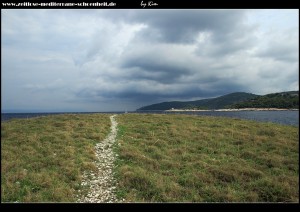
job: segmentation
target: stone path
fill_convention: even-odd
[[[115,115],[110,116],[111,124],[111,131],[104,141],[98,143],[95,147],[96,151],[97,161],[95,161],[98,171],[98,173],[84,173],[82,184],[84,186],[89,186],[89,191],[86,196],[82,196],[78,198],[77,202],[99,203],[108,202],[122,202],[116,198],[115,191],[116,187],[116,183],[113,178],[113,174],[112,171],[114,163],[115,157],[116,156],[112,150],[112,146],[116,140],[117,132],[117,123],[115,119]]]

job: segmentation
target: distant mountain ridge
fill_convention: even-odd
[[[231,108],[270,108],[291,109],[299,109],[299,91],[289,91],[287,92],[273,93],[261,96],[255,97],[255,98],[244,101],[231,105]]]
[[[233,104],[256,97],[257,95],[249,93],[241,92],[237,92],[233,93],[222,96],[215,98],[205,99],[193,101],[180,101],[164,102],[147,106],[142,107],[137,110],[168,110],[173,108],[176,109],[191,108],[212,109],[220,109],[225,107],[225,106]]]
[[[179,101],[163,102],[142,107],[138,109],[138,111],[151,110],[160,110],[181,109],[218,109],[229,108],[262,107],[268,107],[273,106],[271,107],[286,108],[299,108],[299,91],[290,91],[286,92],[276,93],[264,95],[258,95],[250,93],[242,92],[238,92],[232,93],[218,97],[193,101]]]

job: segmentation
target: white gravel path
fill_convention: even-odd
[[[78,198],[77,202],[99,203],[108,202],[112,203],[113,202],[122,202],[116,198],[115,191],[117,185],[113,178],[112,167],[113,169],[114,161],[116,156],[112,150],[112,146],[116,140],[117,132],[117,123],[115,119],[115,115],[110,116],[111,124],[111,131],[107,137],[103,141],[98,143],[95,147],[98,160],[95,162],[98,169],[98,173],[84,173],[83,180],[81,184],[84,186],[88,186],[89,190],[86,196],[82,196]]]

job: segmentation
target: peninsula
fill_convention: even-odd
[[[165,111],[174,112],[190,112],[188,111],[195,112],[202,112],[217,111],[221,112],[240,111],[288,111],[286,110],[296,111],[300,109],[296,109],[278,108],[247,108],[229,109],[214,109],[210,110],[192,109],[175,109],[174,108]]]
[[[180,101],[164,102],[146,106],[140,108],[136,111],[156,110],[175,111],[229,111],[252,110],[284,110],[299,109],[299,91],[287,91],[289,92],[271,93],[273,94],[259,95],[242,92],[238,92],[229,94],[214,98],[204,99],[193,101]]]

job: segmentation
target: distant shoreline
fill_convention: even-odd
[[[190,109],[172,109],[166,110],[164,111],[173,112],[205,112],[218,111],[222,112],[241,111],[299,111],[299,109],[293,109],[269,108],[241,108],[239,109],[218,109],[204,110],[200,110],[194,109],[196,110]]]

